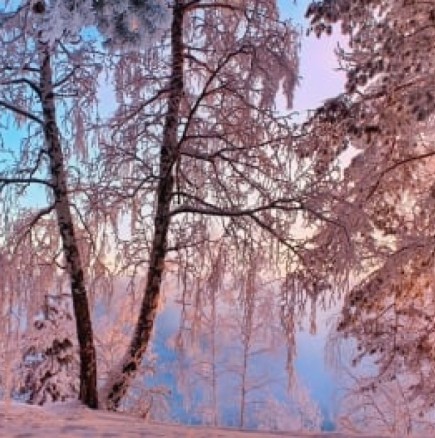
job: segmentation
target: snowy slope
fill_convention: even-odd
[[[14,403],[0,403],[0,437],[16,438],[47,437],[136,437],[159,438],[264,438],[282,437],[343,438],[350,436],[338,433],[315,433],[311,434],[287,433],[246,432],[227,429],[214,429],[203,427],[189,427],[178,425],[167,425],[146,423],[137,418],[124,415],[99,411],[95,412],[74,404],[54,405],[45,408]],[[381,435],[357,435],[366,438],[381,438]]]

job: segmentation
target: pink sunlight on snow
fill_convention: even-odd
[[[122,414],[111,413],[102,411],[92,411],[73,402],[42,407],[29,405],[0,403],[0,437],[17,438],[37,438],[60,437],[64,438],[103,437],[190,438],[263,438],[284,437],[295,438],[299,437],[324,438],[345,438],[353,435],[339,433],[331,433],[325,434],[317,433],[279,432],[275,433],[255,431],[251,432],[220,428],[190,427],[179,425],[154,424],[146,423],[141,419]],[[386,435],[358,435],[359,438],[382,438]]]

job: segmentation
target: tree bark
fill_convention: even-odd
[[[113,410],[117,409],[131,382],[136,375],[141,362],[149,344],[156,316],[161,288],[161,283],[167,251],[167,239],[170,222],[170,208],[174,185],[173,169],[179,155],[178,140],[179,117],[180,103],[183,93],[183,64],[184,60],[183,45],[183,28],[184,8],[181,0],[177,0],[174,5],[171,29],[171,48],[172,52],[170,90],[168,97],[167,112],[164,125],[162,146],[160,152],[159,182],[156,190],[157,204],[154,222],[154,232],[144,296],[133,336],[127,353],[124,359],[120,373],[111,379],[106,402],[108,409]]]
[[[49,158],[55,210],[68,274],[70,278],[72,299],[79,345],[80,359],[80,390],[79,399],[90,408],[98,408],[97,376],[96,353],[93,338],[93,332],[82,263],[76,239],[68,196],[67,179],[59,130],[57,124],[50,51],[47,45],[40,41],[39,48],[41,58],[40,75],[40,85],[44,127],[44,133],[47,151]]]

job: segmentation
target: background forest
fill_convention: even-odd
[[[434,156],[435,2],[414,0],[325,0],[306,3],[307,30],[284,18],[295,5],[293,1],[247,0],[4,0],[0,5],[0,318],[4,329],[0,335],[0,389],[2,397],[38,404],[78,399],[89,408],[131,412],[145,419],[275,430],[317,430],[337,427],[345,431],[370,430],[404,435],[432,431],[434,424],[435,296],[433,288],[435,229],[431,213],[435,203]],[[342,91],[306,113],[295,113],[293,101],[300,74],[299,48],[303,31],[319,38],[339,37],[335,55],[345,83]],[[332,313],[326,356],[345,390],[330,413],[316,403],[294,369],[301,329],[316,333],[318,323]]]

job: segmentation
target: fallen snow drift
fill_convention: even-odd
[[[62,404],[45,407],[32,406],[14,403],[0,403],[0,437],[16,438],[47,437],[135,437],[158,438],[176,438],[180,437],[193,438],[256,438],[291,437],[344,438],[350,435],[338,433],[275,433],[238,431],[233,429],[216,429],[204,427],[189,427],[181,425],[173,425],[147,423],[138,418],[126,415],[101,411],[94,411],[72,404]],[[357,435],[361,438],[380,438],[380,435]]]

